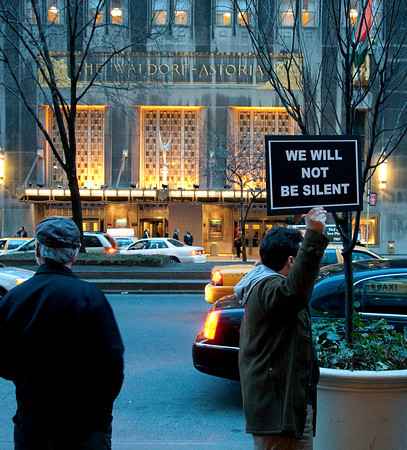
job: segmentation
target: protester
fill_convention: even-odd
[[[193,237],[192,235],[188,230],[184,236],[184,243],[189,246],[192,246],[193,244]]]
[[[174,231],[172,238],[178,240],[179,240],[179,230],[177,227]]]
[[[14,382],[16,388],[17,410],[14,420],[15,450],[111,450],[112,403],[119,393],[123,382],[123,356],[124,348],[118,327],[111,308],[104,295],[94,285],[78,279],[71,270],[80,249],[80,231],[72,220],[60,217],[51,217],[40,222],[36,229],[36,258],[40,267],[33,277],[10,291],[0,302],[0,376]]]
[[[308,300],[319,271],[319,265],[328,241],[324,233],[327,212],[321,208],[314,208],[305,216],[307,229],[304,239],[299,231],[285,228],[275,228],[266,234],[260,245],[261,263],[252,269],[235,287],[235,292],[245,309],[240,334],[239,368],[244,410],[246,418],[246,431],[254,436],[254,448],[258,450],[312,450],[312,441],[315,425],[316,385],[320,376],[312,341],[311,322],[308,307]]]
[[[143,238],[146,239],[150,238],[150,237],[149,233],[147,229],[145,229],[143,233]]]
[[[17,230],[16,235],[18,237],[26,237],[28,236],[27,231],[26,231],[24,226],[22,226]]]

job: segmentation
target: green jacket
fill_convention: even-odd
[[[303,434],[306,417],[307,402],[311,401],[316,402],[316,385],[318,381],[319,372],[312,343],[311,322],[308,307],[308,301],[318,274],[320,262],[328,242],[325,236],[313,231],[308,230],[288,277],[277,274],[264,278],[252,287],[247,297],[244,316],[241,326],[240,337],[239,368],[247,432],[255,434],[286,434],[300,438]]]

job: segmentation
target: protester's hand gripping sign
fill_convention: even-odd
[[[294,214],[306,212],[311,208],[317,206],[323,206],[330,211],[337,211],[356,210],[362,208],[362,199],[360,181],[360,151],[357,139],[352,137],[334,136],[283,136],[266,136],[266,164],[267,186],[267,200],[268,214]]]

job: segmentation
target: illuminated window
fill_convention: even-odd
[[[105,2],[102,0],[89,0],[89,19],[92,20],[96,17],[96,25],[104,24],[105,16],[104,12],[105,8]]]
[[[174,17],[174,21],[175,25],[182,26],[188,26],[189,24],[190,1],[191,0],[176,0],[175,3]]]
[[[259,155],[262,155],[264,151],[264,135],[292,135],[297,133],[298,129],[295,122],[284,109],[249,109],[247,110],[238,108],[234,114],[234,124],[233,139],[236,144],[237,152],[244,150],[240,155],[241,156],[247,152],[247,164],[259,160]],[[264,177],[257,182],[260,187],[264,187],[265,181]]]
[[[302,25],[304,27],[316,27],[318,23],[318,10],[317,6],[318,0],[302,0],[302,11],[301,15]]]
[[[216,25],[218,26],[227,27],[231,27],[232,23],[232,19],[233,7],[232,0],[217,0],[216,7]]]
[[[47,5],[47,22],[50,24],[60,24],[62,23],[63,1],[59,0],[48,0]]]
[[[238,3],[239,9],[238,7],[237,14],[237,19],[239,26],[243,27],[251,23],[252,15],[252,13],[249,8],[248,0],[239,0]]]
[[[293,27],[295,22],[295,13],[296,11],[295,0],[281,0],[280,7],[280,20],[281,26],[286,27]]]
[[[100,188],[100,186],[105,184],[104,169],[104,145],[105,123],[105,112],[103,108],[94,109],[88,108],[79,108],[77,115],[76,126],[76,137],[77,151],[76,160],[78,181],[80,188]],[[50,152],[48,171],[48,184],[55,187],[60,185],[66,187],[66,177],[54,155]],[[61,141],[59,136],[58,127],[50,109],[49,112],[49,118],[51,137],[59,153],[63,154]]]
[[[200,113],[195,109],[183,109],[179,110],[173,109],[166,110],[160,109],[147,109],[143,109],[143,160],[141,168],[143,188],[150,188],[157,186],[168,185],[170,189],[176,189],[180,187],[186,189],[193,189],[193,185],[199,184],[200,128]]]
[[[123,0],[111,0],[110,7],[110,11],[111,23],[115,25],[123,25],[124,23],[124,14],[125,10],[124,9]]]
[[[168,0],[153,0],[153,6],[152,10],[153,18],[153,24],[157,26],[163,26],[167,25],[168,19]]]
[[[373,216],[368,218],[362,216],[360,223],[360,229],[359,236],[358,240],[363,244],[378,245],[379,236],[378,229],[378,216]]]

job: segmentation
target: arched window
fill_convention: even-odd
[[[230,27],[232,26],[233,8],[233,0],[217,0],[216,5],[216,26]]]
[[[47,23],[50,24],[62,24],[63,22],[63,14],[64,4],[63,0],[48,0],[47,3]]]
[[[174,9],[174,24],[180,26],[188,26],[190,23],[190,0],[175,0]]]
[[[110,18],[111,24],[118,25],[124,25],[125,19],[125,9],[124,0],[110,0]]]
[[[239,25],[239,26],[243,27],[247,24],[251,24],[252,22],[253,15],[253,11],[251,10],[250,5],[251,0],[238,0],[237,17],[237,21]]]
[[[169,6],[168,4],[168,0],[153,0],[152,7],[152,17],[153,25],[158,26],[163,26],[167,25],[168,21],[168,10]]]
[[[89,0],[88,6],[89,20],[93,20],[96,16],[96,25],[100,25],[104,23],[105,23],[105,1],[103,0]]]

